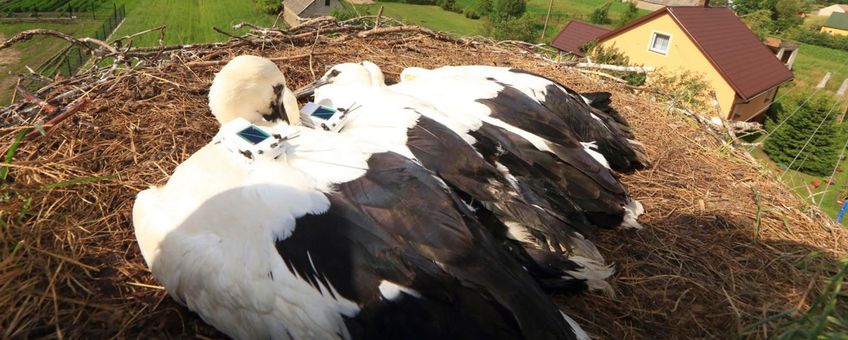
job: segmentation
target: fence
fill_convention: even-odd
[[[80,46],[73,45],[64,51],[60,58],[55,58],[58,62],[51,63],[43,67],[42,73],[47,76],[51,77],[60,74],[66,77],[75,74],[83,64],[88,61],[90,55],[81,49]],[[105,40],[116,29],[120,22],[124,19],[126,14],[124,5],[119,6],[113,5],[113,10],[112,15],[108,16],[98,30],[94,33],[94,37],[100,40]]]

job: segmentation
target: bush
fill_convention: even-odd
[[[490,14],[492,10],[493,6],[492,5],[492,0],[478,0],[477,5],[477,10],[480,14],[481,16]]]
[[[282,1],[278,0],[256,0],[256,4],[258,8],[264,12],[271,14],[278,14],[282,7]]]
[[[848,36],[830,35],[829,34],[816,31],[804,30],[796,28],[787,33],[788,37],[794,40],[805,43],[839,50],[848,51]]]
[[[437,5],[443,9],[443,10],[460,13],[461,12],[457,6],[456,5],[456,1],[454,0],[437,0]]]
[[[608,2],[600,7],[594,10],[590,18],[591,23],[598,24],[602,25],[610,23],[609,14],[609,10],[611,6],[612,2]]]
[[[775,104],[766,121],[766,129],[771,136],[764,141],[764,150],[773,161],[784,167],[789,167],[793,169],[817,176],[829,176],[837,160],[841,137],[835,122],[837,115],[833,110],[835,101],[828,95],[820,95],[812,96],[808,93],[799,93],[792,97],[784,99],[781,103]]]
[[[639,11],[635,3],[636,2],[629,2],[629,5],[627,10],[622,16],[619,20],[619,26],[622,26],[638,18],[639,16]]]
[[[507,21],[518,19],[522,17],[526,10],[526,4],[525,0],[492,0],[491,6],[492,6],[489,16],[494,18],[496,22]]]
[[[497,40],[519,40],[529,42],[533,42],[538,35],[537,29],[534,18],[528,15],[517,18],[511,18],[498,20],[490,16],[485,22],[483,26],[483,34]]]
[[[331,16],[335,17],[338,21],[348,20],[358,16],[352,5],[342,4],[342,6],[334,8],[330,13],[330,17]]]
[[[463,9],[463,13],[465,17],[471,19],[476,20],[480,18],[481,17],[478,11],[473,8],[469,7],[467,7]]]

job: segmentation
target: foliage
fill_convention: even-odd
[[[489,14],[490,17],[497,22],[501,22],[516,21],[514,20],[522,17],[526,10],[526,0],[492,0],[492,8]],[[523,22],[513,22],[512,25],[523,24]]]
[[[462,10],[465,17],[471,19],[476,20],[480,18],[481,16],[479,12],[475,9],[471,7],[467,7]]]
[[[746,17],[760,11],[765,11],[756,15],[756,19],[760,27],[770,28],[770,31],[765,33],[777,33],[785,31],[803,24],[803,18],[799,16],[799,13],[804,11],[805,5],[799,0],[738,0],[733,2],[733,7],[740,16],[745,20]],[[770,19],[771,25],[763,25],[762,18],[767,15]],[[759,35],[761,32],[754,31]]]
[[[609,10],[611,6],[612,2],[608,2],[594,10],[590,18],[590,22],[596,24],[601,24],[599,25],[607,24],[611,22],[609,18]]]
[[[492,0],[478,0],[477,4],[477,8],[478,12],[482,15],[487,15],[492,12],[493,7]]]
[[[800,29],[794,29],[787,33],[787,36],[795,40],[805,43],[839,50],[848,51],[848,36],[832,35],[820,32]]]
[[[848,339],[848,286],[845,285],[845,281],[848,277],[848,258],[840,261],[841,269],[831,278],[826,290],[817,298],[809,310],[798,318],[782,326],[778,339]]]
[[[384,2],[407,3],[410,4],[429,5],[435,5],[437,4],[437,0],[380,0]]]
[[[535,18],[529,15],[525,15],[519,18],[510,18],[498,20],[491,16],[484,22],[483,29],[483,34],[497,40],[517,40],[533,42],[538,35]]]
[[[683,72],[670,72],[662,70],[652,72],[650,82],[646,85],[652,89],[670,95],[677,103],[697,111],[706,112],[715,112],[714,106],[710,104],[712,100],[711,93],[713,89],[711,87],[701,74],[687,71]]]
[[[456,0],[437,0],[437,5],[443,9],[444,10],[454,12],[461,13],[460,9],[458,8],[456,4]]]
[[[282,7],[282,0],[255,0],[258,8],[264,12],[271,14],[275,14],[279,13]]]
[[[336,7],[330,12],[330,16],[334,17],[340,21],[351,19],[358,16],[356,12],[352,5],[350,5],[343,3],[342,6]]]
[[[580,48],[586,51],[591,51],[591,57],[594,62],[602,64],[606,64],[626,66],[639,66],[637,65],[632,65],[629,58],[615,47],[606,47],[598,45],[596,42],[591,42]],[[620,77],[628,82],[628,84],[635,86],[640,86],[644,84],[646,80],[646,74],[637,72],[619,72],[612,72],[614,76]]]
[[[752,31],[762,40],[772,32],[774,31],[774,25],[771,16],[771,11],[763,9],[757,10],[750,13],[741,18],[751,31]]]
[[[838,115],[834,110],[836,104],[830,95],[814,95],[807,93],[797,93],[792,98],[785,98],[779,103],[775,104],[766,121],[766,129],[771,136],[764,142],[764,151],[775,162],[785,167],[791,166],[795,170],[818,176],[829,176],[837,160],[838,154],[842,139],[838,127],[834,124]]]
[[[640,16],[638,7],[636,6],[635,2],[629,2],[627,11],[623,13],[618,22],[619,26],[622,26],[636,19]]]
[[[112,2],[104,0],[17,0],[15,1],[0,1],[0,12],[55,12],[70,11],[72,8],[74,12],[83,11],[91,11],[99,9],[107,3],[111,6]]]

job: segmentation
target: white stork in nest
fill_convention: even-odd
[[[295,125],[301,118],[282,74],[272,62],[258,57],[236,57],[216,75],[210,95],[210,109],[224,126],[214,140],[177,167],[166,185],[139,192],[133,209],[133,222],[140,249],[150,269],[172,297],[200,315],[206,321],[231,337],[240,339],[349,338],[373,338],[588,339],[587,335],[548,298],[524,269],[504,249],[453,191],[440,179],[418,163],[381,145],[350,134],[326,132]],[[269,146],[262,150],[234,148],[232,128],[243,120],[256,124],[238,132],[250,142]],[[276,115],[286,122],[265,123],[261,117]]]

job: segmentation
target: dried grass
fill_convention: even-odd
[[[612,283],[618,293],[615,299],[593,294],[556,297],[565,311],[579,320],[589,332],[603,338],[727,338],[739,335],[758,338],[774,335],[774,323],[745,327],[784,310],[806,308],[818,292],[832,259],[848,256],[848,230],[835,227],[815,209],[811,209],[768,173],[731,151],[715,137],[650,94],[571,71],[515,49],[486,43],[465,44],[410,32],[351,39],[339,44],[300,42],[251,45],[237,41],[218,47],[166,52],[162,60],[148,59],[146,66],[114,75],[87,92],[92,103],[46,136],[24,141],[10,166],[13,180],[2,193],[0,242],[0,336],[5,338],[222,337],[216,331],[168,297],[147,270],[132,234],[131,209],[135,193],[152,185],[162,184],[176,166],[208,141],[218,128],[206,106],[206,91],[220,62],[244,53],[273,57],[302,56],[279,62],[294,89],[321,75],[327,66],[342,62],[370,60],[382,66],[391,80],[406,66],[432,67],[451,64],[484,64],[518,67],[545,74],[579,91],[613,91],[615,107],[626,116],[653,159],[654,168],[621,177],[633,195],[645,205],[644,231],[599,231],[594,241],[619,270]],[[42,98],[52,98],[86,82],[70,78],[42,94]],[[7,150],[20,126],[1,129],[0,150]],[[77,95],[51,102],[62,107]]]

